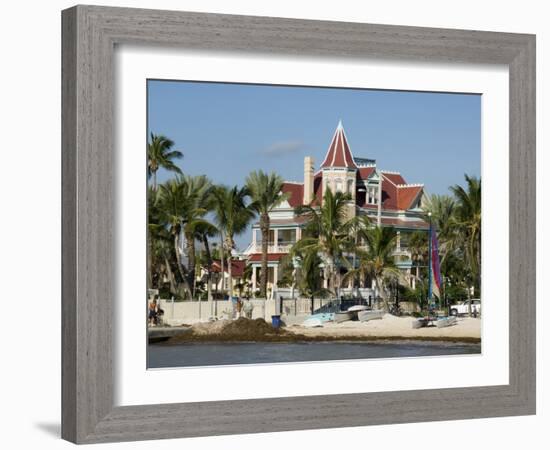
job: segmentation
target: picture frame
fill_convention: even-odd
[[[62,438],[77,443],[92,443],[297,430],[534,414],[536,410],[535,295],[535,39],[534,35],[366,24],[91,6],[78,6],[62,11]],[[510,210],[509,349],[509,384],[503,385],[421,390],[131,406],[114,406],[113,371],[113,305],[115,288],[114,235],[114,113],[113,51],[120,44],[168,46],[202,51],[216,50],[358,59],[375,57],[430,62],[445,61],[478,64],[503,64],[509,67]]]

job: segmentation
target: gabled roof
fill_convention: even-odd
[[[404,178],[399,173],[382,171],[382,205],[384,210],[407,210],[412,208],[414,202],[417,200],[423,189],[423,185],[419,184],[407,184]],[[303,204],[303,183],[285,182],[283,185],[282,192],[291,194],[288,200],[289,205],[294,208]],[[322,171],[318,171],[314,176],[314,192],[313,205],[321,205],[323,194],[322,181]],[[359,168],[357,172],[357,179],[365,181],[374,174],[375,168],[369,167],[367,168]],[[362,204],[364,200],[357,195],[357,202],[358,206],[366,208],[376,208],[378,206],[364,203]]]
[[[423,188],[422,186],[418,185],[408,185],[404,186],[398,186],[398,205],[399,209],[405,210],[407,209],[411,209],[414,202],[418,197]]]
[[[377,168],[373,166],[371,167],[360,167],[357,173],[357,179],[363,180],[367,180],[373,173],[376,169]]]
[[[399,172],[393,172],[385,171],[381,170],[380,172],[381,172],[384,178],[385,178],[395,185],[402,185],[406,184],[406,182]]]
[[[406,210],[410,209],[423,189],[423,185],[411,185],[407,184],[404,178],[399,173],[393,172],[387,172],[381,171],[382,177],[382,207],[386,210]],[[358,173],[358,179],[366,180],[372,173],[373,168],[360,169]],[[377,205],[365,204],[361,205],[358,201],[359,206],[367,208],[377,208]]]
[[[323,168],[335,167],[357,169],[357,167],[355,163],[347,141],[343,127],[342,122],[340,121],[333,136],[332,140],[324,160],[320,167]]]
[[[303,183],[285,182],[282,187],[282,193],[288,193],[290,197],[286,200],[290,206],[294,208],[303,204]]]

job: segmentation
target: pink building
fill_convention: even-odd
[[[269,286],[278,285],[280,259],[287,254],[294,243],[300,239],[305,219],[293,213],[295,207],[305,204],[322,205],[324,191],[329,187],[331,191],[349,193],[353,199],[349,211],[350,217],[356,215],[368,215],[376,223],[382,226],[392,226],[398,233],[397,246],[395,252],[400,267],[410,275],[412,263],[406,245],[406,234],[416,230],[428,230],[428,224],[421,218],[424,189],[423,184],[408,184],[400,172],[380,170],[373,159],[354,157],[341,121],[336,129],[325,156],[319,168],[315,170],[314,159],[308,156],[304,160],[304,180],[299,182],[287,181],[283,187],[283,192],[291,194],[288,200],[272,211],[268,247]],[[254,293],[259,284],[258,269],[261,265],[261,233],[258,223],[252,227],[252,241],[245,253],[253,269],[252,281]]]

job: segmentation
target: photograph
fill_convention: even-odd
[[[100,5],[33,1],[3,3],[2,123],[6,125],[3,159],[2,284],[5,303],[2,390],[3,449],[65,450],[74,445],[97,445],[102,449],[268,450],[293,449],[334,450],[344,445],[413,450],[441,444],[448,450],[486,448],[517,450],[528,443],[547,442],[550,419],[549,346],[543,290],[550,251],[547,180],[550,106],[550,30],[544,2],[437,2],[433,0],[382,2],[194,1],[103,0]]]
[[[175,367],[481,354],[481,95],[470,94],[161,80],[147,80],[147,291],[146,295],[148,336],[147,365],[148,369]]]

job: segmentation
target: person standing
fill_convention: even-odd
[[[153,299],[150,303],[149,301],[148,315],[149,325],[156,325],[157,311],[157,303],[156,299]]]

